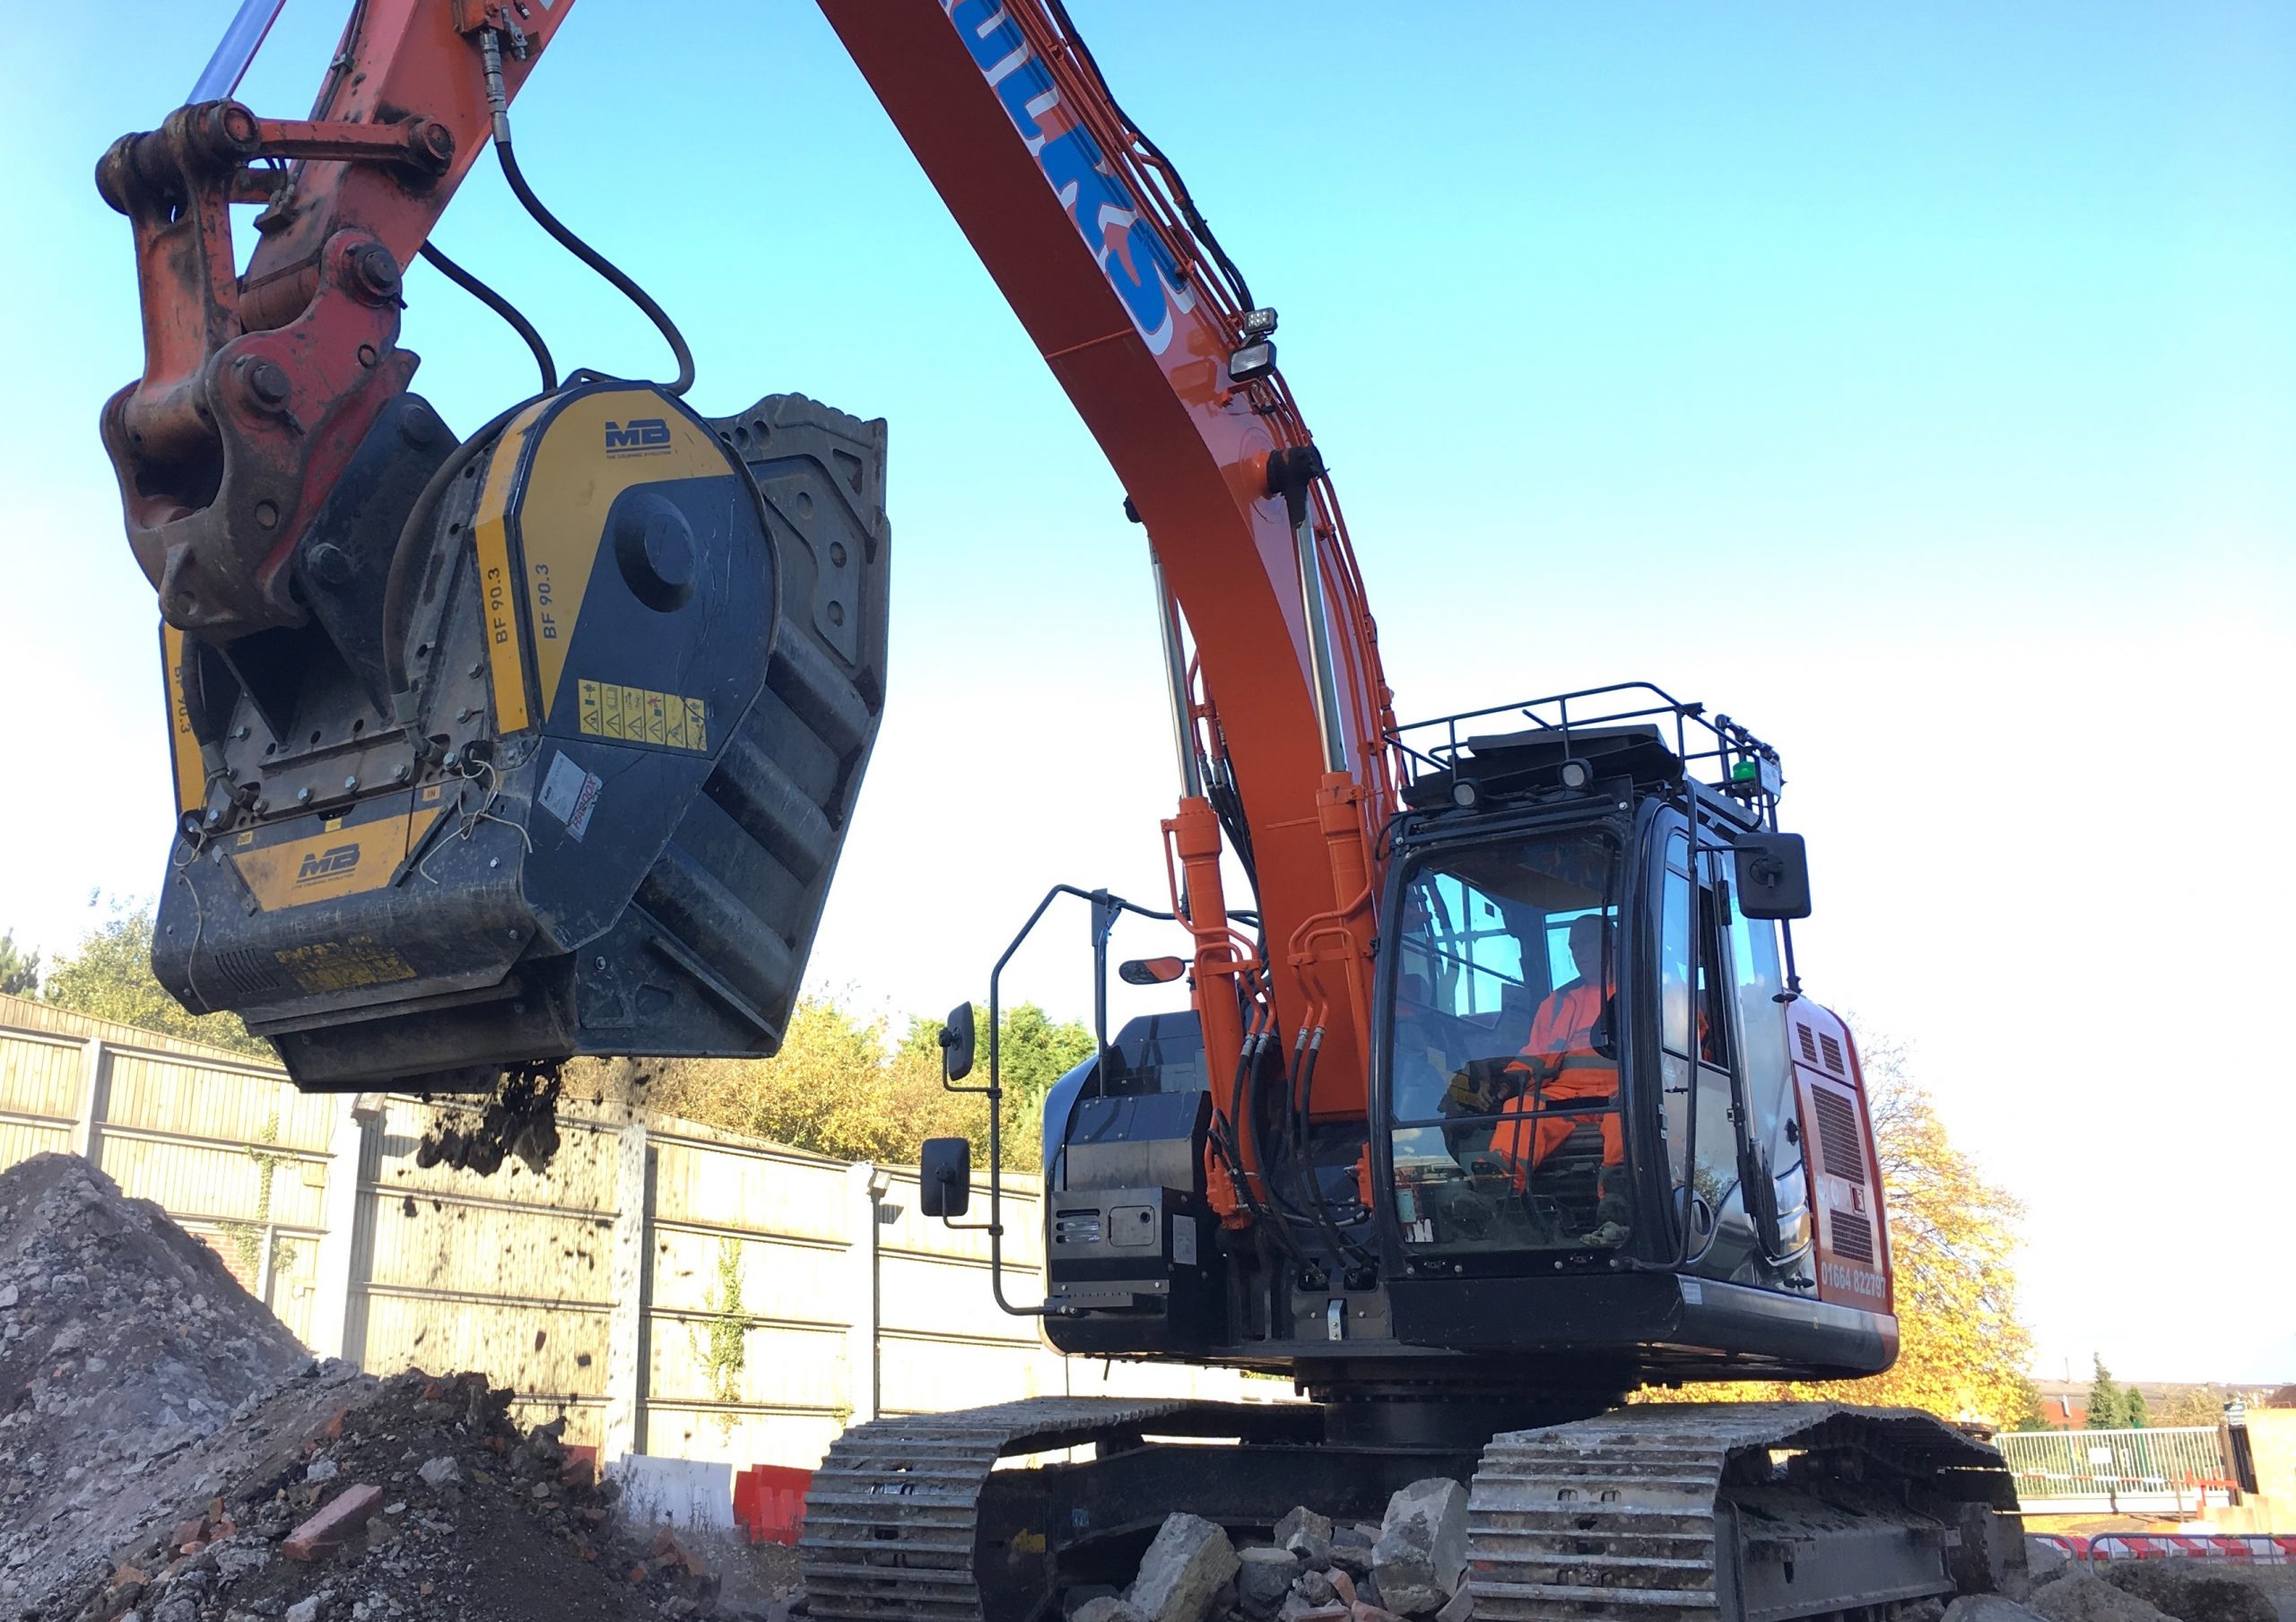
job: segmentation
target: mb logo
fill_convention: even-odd
[[[624,423],[606,421],[604,426],[605,451],[610,455],[665,449],[670,445],[671,438],[666,420],[658,418],[631,420]]]
[[[299,885],[318,882],[347,873],[356,869],[361,857],[361,847],[354,843],[306,854],[301,860],[295,882]]]

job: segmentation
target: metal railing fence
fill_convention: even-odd
[[[2049,1513],[2040,1505],[2065,1505],[2115,1510],[2186,1510],[2228,1503],[2234,1485],[2214,1427],[2055,1432],[2004,1432],[1993,1438],[2013,1473],[2021,1503],[2031,1513]]]

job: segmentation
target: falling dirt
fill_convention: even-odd
[[[478,1119],[443,1114],[417,1146],[415,1162],[425,1169],[443,1163],[481,1175],[491,1175],[513,1155],[537,1175],[546,1170],[561,1144],[555,1113],[562,1085],[561,1062],[546,1061],[523,1065],[506,1071]]]

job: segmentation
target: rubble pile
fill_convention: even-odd
[[[126,1200],[114,1182],[77,1157],[48,1153],[0,1171],[0,1617],[14,1618],[50,1592],[104,1567],[103,1556],[182,1504],[211,1496],[254,1460],[282,1442],[355,1375],[346,1365],[318,1371],[292,1335],[241,1288],[220,1259],[147,1201]]]
[[[1942,1608],[1927,1606],[1942,1622],[2274,1622],[2278,1613],[2272,1600],[2237,1566],[2196,1559],[2117,1562],[2087,1567],[2071,1561],[2059,1546],[2037,1539],[2027,1539],[2031,1588],[2022,1603],[1999,1595],[1964,1596]],[[1923,1614],[1909,1613],[1904,1622],[1927,1622]]]
[[[57,1622],[435,1622],[542,1614],[587,1622],[714,1614],[719,1584],[702,1560],[665,1531],[640,1543],[623,1533],[610,1512],[618,1484],[596,1479],[590,1452],[561,1444],[562,1418],[522,1433],[507,1418],[509,1395],[473,1373],[442,1380],[410,1371],[326,1417],[271,1475],[243,1481],[118,1554],[109,1577]]]
[[[2280,1613],[2273,1600],[2235,1567],[2197,1559],[2170,1558],[2109,1564],[2100,1574],[2105,1582],[2179,1622],[2276,1622]]]
[[[1465,1582],[1466,1492],[1454,1480],[1437,1477],[1414,1483],[1393,1494],[1381,1523],[1336,1526],[1331,1519],[1304,1506],[1295,1507],[1274,1527],[1271,1542],[1237,1547],[1221,1526],[1190,1514],[1175,1514],[1164,1521],[1127,1588],[1080,1587],[1064,1595],[1063,1610],[1069,1622],[1399,1622],[1403,1618],[1431,1618],[1433,1622],[1468,1622],[1474,1611]]]
[[[562,1444],[563,1419],[522,1432],[508,1419],[509,1396],[474,1374],[437,1380],[416,1371],[378,1383],[338,1362],[317,1365],[212,1253],[147,1202],[124,1199],[116,1184],[77,1158],[50,1154],[0,1172],[0,1619],[11,1622],[474,1622],[541,1615],[592,1622],[731,1614],[704,1556],[666,1531],[625,1532],[610,1512],[617,1484],[596,1481],[589,1451]]]

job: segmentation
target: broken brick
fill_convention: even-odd
[[[384,1495],[379,1486],[361,1483],[347,1488],[291,1532],[280,1548],[288,1557],[306,1561],[314,1560],[362,1528],[379,1505]]]
[[[170,1548],[180,1548],[184,1544],[200,1540],[204,1530],[204,1518],[196,1517],[177,1522],[170,1532],[167,1544]]]
[[[648,1568],[642,1561],[632,1565],[628,1574],[628,1579],[632,1584],[641,1583],[647,1579]]]

